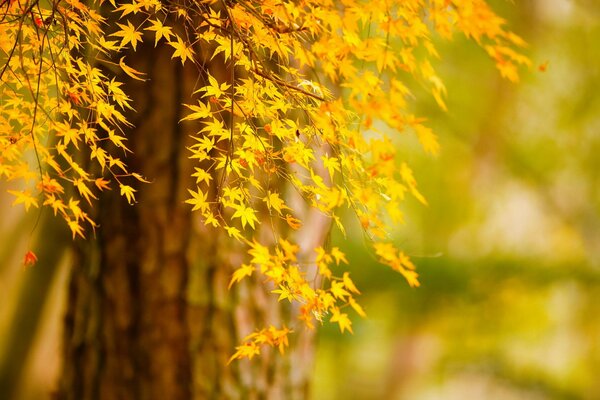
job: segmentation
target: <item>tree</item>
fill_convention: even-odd
[[[45,206],[67,223],[77,247],[66,325],[66,365],[61,391],[63,398],[301,398],[307,395],[313,328],[326,321],[337,323],[341,331],[352,331],[350,312],[365,315],[355,297],[359,292],[342,265],[349,262],[341,250],[326,243],[331,226],[345,233],[342,216],[348,209],[356,216],[378,260],[402,274],[411,286],[418,286],[418,276],[409,257],[393,245],[387,230],[404,219],[399,206],[408,194],[426,204],[403,153],[395,149],[390,130],[413,132],[426,152],[435,155],[440,149],[435,135],[422,118],[410,113],[409,98],[429,91],[443,110],[445,89],[431,62],[437,56],[434,37],[448,38],[458,30],[485,48],[503,76],[516,82],[518,65],[530,63],[515,48],[525,45],[483,1],[261,1],[158,1],[104,2],[6,0],[2,3],[0,117],[1,176],[18,183],[10,192],[28,209]]]

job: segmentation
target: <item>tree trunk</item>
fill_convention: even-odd
[[[205,399],[298,399],[307,397],[312,357],[313,334],[297,328],[298,345],[283,357],[268,348],[259,360],[227,362],[245,334],[271,323],[281,326],[287,313],[263,287],[260,279],[249,280],[231,290],[226,289],[234,266],[241,262],[242,251],[215,230],[205,227],[184,203],[193,184],[193,161],[189,160],[186,146],[193,144],[190,136],[199,127],[179,122],[184,115],[181,103],[189,99],[198,81],[198,70],[189,63],[185,66],[171,60],[172,49],[144,43],[130,59],[135,69],[147,72],[149,82],[126,81],[127,92],[132,96],[137,113],[132,118],[136,128],[128,134],[130,147],[134,153],[128,157],[130,169],[146,176],[153,183],[136,186],[138,203],[132,207],[114,190],[102,198],[97,219],[100,225],[96,240],[88,239],[77,249],[69,293],[65,335],[65,364],[59,397],[70,400]]]

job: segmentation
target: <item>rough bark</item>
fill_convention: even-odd
[[[133,155],[128,157],[130,168],[145,175],[153,183],[137,185],[138,204],[131,206],[115,190],[102,198],[97,220],[100,224],[97,240],[83,242],[77,252],[69,294],[65,334],[65,365],[59,397],[70,400],[224,399],[299,399],[307,397],[312,358],[313,333],[298,330],[298,346],[284,357],[267,349],[259,360],[228,363],[229,358],[242,338],[256,328],[272,323],[280,327],[290,316],[264,288],[260,279],[250,280],[232,290],[227,289],[233,266],[240,265],[242,251],[236,245],[201,223],[184,202],[192,185],[193,162],[189,160],[186,148],[194,141],[189,137],[199,127],[179,122],[185,113],[181,104],[196,89],[199,71],[191,65],[184,67],[170,59],[172,50],[163,47],[153,48],[151,44],[141,46],[131,60],[133,68],[148,72],[149,82],[128,81],[126,89],[133,99],[136,113],[132,120],[136,127],[128,136]]]
[[[130,158],[130,168],[151,177],[153,184],[137,186],[139,204],[131,206],[115,192],[102,198],[98,218],[101,227],[96,241],[85,242],[79,250],[70,290],[69,303],[70,307],[66,327],[67,353],[63,387],[64,397],[73,399],[190,399],[190,356],[188,350],[187,308],[185,295],[188,278],[188,247],[190,240],[190,212],[183,202],[191,168],[185,153],[186,128],[178,123],[181,116],[180,94],[191,89],[190,79],[180,65],[170,62],[170,55],[166,48],[155,49],[145,45],[136,56],[137,67],[148,72],[151,83],[127,83],[137,111],[134,129],[129,136],[129,144],[136,156]]]

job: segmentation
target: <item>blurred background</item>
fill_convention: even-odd
[[[421,288],[410,289],[401,276],[377,264],[368,252],[359,228],[345,240],[334,236],[334,242],[349,255],[351,275],[364,294],[360,298],[369,318],[354,321],[354,335],[340,335],[337,326],[324,325],[320,333],[313,399],[600,399],[600,286],[600,118],[600,3],[595,0],[532,0],[516,2],[499,0],[490,3],[529,44],[527,52],[535,66],[522,73],[521,83],[515,85],[501,79],[487,55],[473,43],[457,35],[452,42],[439,42],[441,59],[436,65],[448,88],[448,113],[443,112],[422,92],[414,112],[427,117],[442,143],[442,154],[436,159],[426,156],[410,133],[396,135],[396,144],[413,169],[430,206],[424,207],[409,199],[405,206],[406,224],[391,232],[400,248],[412,256],[421,276]],[[22,373],[20,399],[44,399],[55,387],[60,367],[61,322],[65,303],[68,261],[63,254],[54,254],[56,268],[48,270],[22,268],[22,257],[29,249],[37,214],[10,207],[12,200],[0,183],[0,295],[0,362]],[[20,350],[6,347],[13,335],[33,335],[26,360],[10,357]],[[41,236],[64,237],[53,230],[34,233]],[[40,305],[44,304],[39,313],[27,312]]]
[[[440,42],[441,61],[436,65],[448,88],[448,113],[441,112],[432,99],[420,96],[415,112],[426,117],[441,139],[442,153],[436,160],[424,155],[410,135],[400,134],[395,141],[412,167],[430,206],[423,207],[413,201],[405,208],[406,224],[393,234],[399,246],[412,256],[421,276],[421,288],[410,289],[400,276],[373,262],[359,232],[342,246],[349,254],[352,275],[361,290],[368,319],[354,321],[354,335],[339,335],[336,326],[325,326],[320,338],[314,399],[600,399],[600,187],[600,1],[539,0],[490,2],[499,14],[509,20],[509,26],[530,44],[526,52],[535,66],[521,74],[521,83],[514,85],[500,78],[486,54],[474,44],[457,35],[452,42]]]

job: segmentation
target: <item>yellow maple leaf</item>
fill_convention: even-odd
[[[289,287],[282,286],[281,285],[279,289],[272,290],[271,293],[279,294],[278,301],[288,299],[291,303],[296,297]]]
[[[332,281],[330,290],[334,297],[339,299],[343,299],[348,296],[350,295],[350,293],[344,289],[344,284],[341,282],[336,281]]]
[[[418,138],[425,152],[429,153],[435,156],[439,155],[440,146],[437,140],[436,136],[431,129],[421,124],[416,124],[414,128]]]
[[[7,192],[17,197],[12,203],[13,205],[22,204],[25,206],[27,212],[31,206],[38,208],[38,202],[36,198],[32,196],[29,191],[21,191],[9,190]]]
[[[349,272],[344,272],[343,275],[343,282],[345,287],[350,291],[357,294],[360,294],[360,292],[356,287],[352,280],[351,280],[349,276]]]
[[[81,226],[77,220],[75,220],[67,219],[67,221],[68,225],[71,230],[73,239],[77,236],[79,236],[83,238],[85,238],[83,231],[83,227]]]
[[[116,23],[122,29],[114,33],[110,36],[122,37],[120,45],[122,47],[130,43],[135,51],[136,49],[137,43],[142,41],[142,33],[137,31],[136,27],[132,25],[130,21],[127,21],[127,25]]]
[[[340,171],[340,167],[339,160],[335,157],[329,157],[328,155],[324,155],[320,158],[323,162],[323,166],[327,169],[331,178],[335,177],[334,176],[335,171],[339,172]]]
[[[155,47],[157,46],[158,42],[161,38],[166,38],[167,42],[170,41],[170,37],[173,36],[172,27],[164,26],[161,21],[157,20],[151,20],[149,21],[152,25],[149,27],[145,28],[145,30],[154,31],[155,33]]]
[[[198,102],[198,105],[193,105],[183,104],[188,108],[193,111],[193,112],[181,119],[181,121],[202,119],[211,116],[212,112],[208,104],[202,102]]]
[[[135,197],[134,193],[137,191],[130,186],[122,184],[120,184],[120,195],[125,196],[129,204],[131,204],[135,203]]]
[[[187,190],[193,198],[185,200],[185,203],[193,205],[192,211],[199,210],[202,212],[206,212],[209,208],[209,204],[207,201],[207,193],[201,192],[203,191],[198,187],[196,192],[189,189]]]
[[[73,182],[77,188],[79,192],[86,200],[91,206],[91,202],[90,197],[97,200],[98,198],[93,194],[89,188],[82,179],[77,179]]]
[[[336,262],[337,266],[338,264],[339,266],[340,262],[345,262],[343,263],[348,264],[348,260],[346,258],[345,254],[337,247],[333,247],[331,250],[331,254],[334,258]]]
[[[241,241],[243,240],[243,236],[241,234],[240,230],[234,227],[226,226],[224,227],[229,237],[232,237],[239,241]]]
[[[339,326],[342,333],[346,330],[347,330],[351,333],[353,333],[351,325],[353,325],[352,324],[347,314],[343,313],[341,313],[339,309],[336,306],[332,311],[332,315],[330,319],[330,322],[337,322]]]
[[[238,359],[245,358],[252,359],[256,355],[260,354],[260,349],[258,345],[254,342],[247,342],[242,345],[236,347],[236,351],[231,357],[228,362],[229,365],[233,360]]]
[[[241,204],[236,206],[236,210],[232,217],[233,218],[240,218],[243,227],[244,229],[247,223],[253,230],[255,227],[255,223],[258,222],[258,218],[255,216],[256,212],[253,208],[244,206],[246,205]]]
[[[122,57],[119,61],[119,65],[123,71],[124,72],[130,77],[136,80],[142,81],[146,81],[148,79],[141,78],[141,76],[146,75],[145,74],[130,67],[125,64],[124,59],[126,57]],[[113,92],[115,91],[114,86],[114,82],[113,85]]]
[[[242,264],[239,268],[234,271],[233,275],[229,283],[228,288],[231,288],[232,285],[237,282],[240,282],[243,278],[251,276],[254,270],[254,266],[247,264]]]
[[[194,53],[193,49],[184,41],[178,36],[176,35],[177,42],[171,41],[167,43],[175,49],[175,50],[171,58],[179,57],[181,60],[183,66],[187,59],[193,59]]]
[[[366,314],[362,307],[352,298],[350,298],[349,301],[350,306],[356,311],[359,316],[364,317],[362,318],[366,317]]]
[[[207,184],[212,180],[212,176],[205,170],[197,167],[194,167],[195,171],[196,171],[192,176],[192,177],[196,177],[196,183],[204,182]]]
[[[290,208],[286,206],[284,202],[280,197],[279,193],[275,192],[267,191],[267,195],[263,200],[267,205],[270,209],[274,209],[276,211],[281,214],[282,210],[284,209],[288,209]]]

